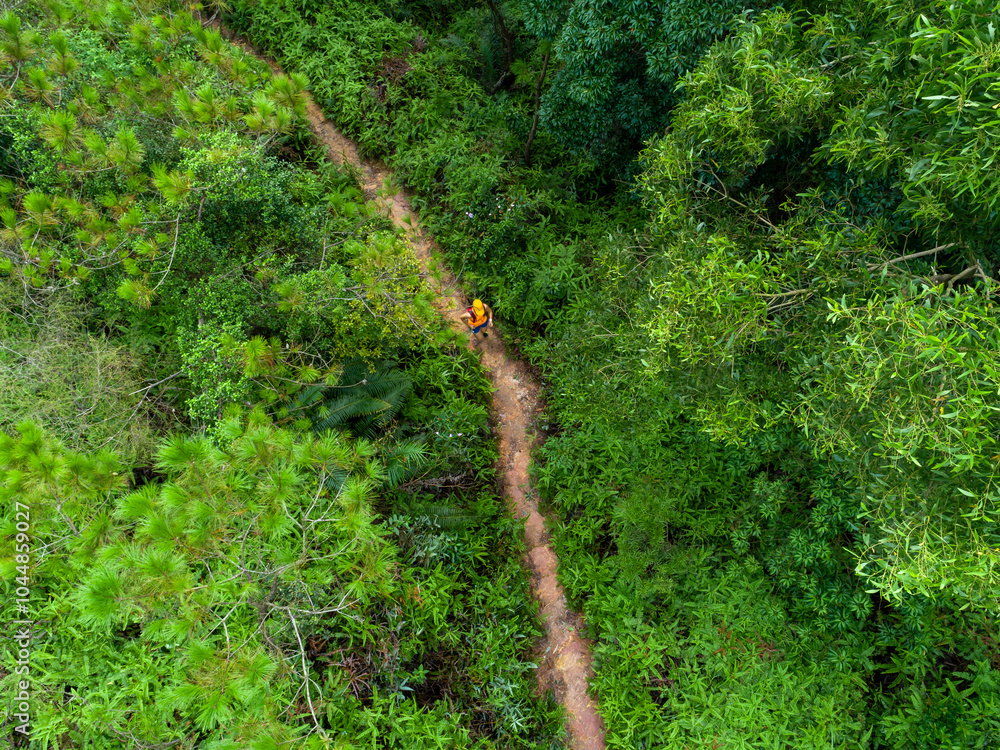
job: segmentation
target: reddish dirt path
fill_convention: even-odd
[[[539,690],[552,690],[566,711],[567,747],[571,750],[605,750],[604,723],[587,688],[592,675],[589,643],[584,639],[582,618],[569,609],[557,575],[558,560],[528,476],[533,419],[540,408],[538,401],[539,385],[521,361],[507,356],[503,338],[492,327],[485,343],[482,362],[491,374],[494,385],[493,403],[499,424],[501,465],[505,493],[515,518],[525,518],[526,563],[532,574],[532,592],[539,602],[546,632],[537,649]],[[316,139],[326,147],[329,158],[340,165],[346,163],[358,170],[367,196],[380,202],[393,223],[407,233],[425,270],[434,255],[434,241],[420,228],[405,190],[386,196],[385,186],[391,182],[392,172],[381,163],[361,159],[355,144],[338,131],[309,96],[307,103],[308,124]],[[436,294],[435,306],[457,331],[468,331],[459,318],[469,304],[453,273],[438,264],[439,272],[431,280]],[[269,64],[275,73],[283,72],[277,64],[223,28],[224,36]]]

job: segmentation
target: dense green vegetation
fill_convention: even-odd
[[[298,747],[499,748],[556,746],[561,720],[551,700],[534,694],[533,642],[540,631],[520,562],[521,531],[493,492],[496,450],[488,422],[489,382],[473,356],[441,325],[411,247],[359,190],[355,177],[330,165],[314,151],[301,118],[304,77],[276,77],[183,9],[163,4],[23,3],[1,15],[0,275],[0,482],[5,623],[31,619],[29,675],[19,670],[18,643],[9,640],[2,656],[3,738],[15,748]],[[18,718],[20,682],[29,683],[30,719]]]
[[[532,696],[528,643],[537,631],[516,559],[519,533],[489,491],[493,473],[483,376],[434,319],[411,254],[345,175],[312,152],[298,118],[306,84],[329,116],[408,185],[456,271],[494,307],[508,339],[535,363],[547,385],[547,438],[536,460],[536,484],[554,514],[561,580],[594,639],[597,693],[612,748],[991,748],[1000,744],[998,416],[1000,330],[995,313],[1000,16],[983,0],[794,0],[783,4],[641,0],[378,0],[238,0],[210,8],[295,73],[276,79],[180,11],[116,3],[94,8],[50,1],[3,15],[0,150],[4,314],[0,355],[5,587],[16,581],[14,496],[32,504],[32,603],[44,623],[36,631],[39,744],[271,746],[307,735],[317,747],[542,747],[559,744],[552,707]]]
[[[306,71],[328,112],[371,153],[384,157],[425,201],[425,214],[458,270],[490,299],[509,332],[545,374],[552,424],[536,470],[539,488],[561,519],[556,527],[563,583],[586,616],[599,658],[596,686],[613,748],[758,747],[987,748],[1000,741],[996,615],[1000,551],[997,505],[997,319],[991,305],[997,269],[995,168],[1000,17],[979,0],[768,4],[513,0],[507,3],[335,2],[241,0],[227,18],[291,69]]]

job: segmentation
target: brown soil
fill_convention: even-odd
[[[524,363],[507,355],[503,337],[492,327],[489,336],[482,344],[482,364],[489,370],[494,384],[493,406],[499,423],[501,466],[505,493],[515,517],[526,519],[525,536],[527,550],[524,561],[532,573],[532,592],[539,602],[546,632],[537,649],[539,690],[551,690],[566,710],[569,750],[604,750],[604,725],[595,701],[587,692],[592,675],[590,646],[583,634],[584,626],[581,616],[569,609],[557,575],[558,560],[527,473],[532,443],[530,432],[539,404],[539,386]],[[420,227],[406,192],[390,187],[392,174],[384,164],[360,158],[356,145],[336,129],[309,96],[306,108],[310,130],[327,150],[330,159],[339,164],[347,164],[359,172],[367,197],[379,201],[395,225],[406,231],[425,270],[436,248],[433,241]],[[435,306],[457,331],[468,331],[460,317],[469,304],[453,274],[441,265],[432,281],[436,295]],[[215,23],[227,38],[268,63],[275,73],[283,72],[277,64]]]

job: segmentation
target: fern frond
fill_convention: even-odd
[[[325,430],[341,424],[352,418],[375,414],[389,407],[388,403],[363,397],[359,398],[349,395],[344,395],[327,403],[326,409],[323,415],[315,424],[316,430]]]
[[[347,361],[343,363],[340,378],[338,384],[340,388],[357,386],[361,384],[366,378],[368,366],[364,360],[356,358]]]
[[[360,386],[367,394],[376,397],[382,398],[391,393],[404,391],[408,392],[411,385],[409,378],[402,371],[383,369],[367,375]]]
[[[423,445],[413,441],[408,441],[392,446],[388,451],[385,460],[385,470],[386,478],[384,484],[389,489],[397,487],[418,475],[427,465],[426,451]]]
[[[306,416],[311,419],[315,430],[321,432],[336,427],[349,427],[354,434],[372,439],[377,438],[379,431],[391,422],[400,411],[412,389],[412,382],[406,374],[396,368],[394,363],[384,362],[375,367],[358,358],[342,363],[337,385],[330,387],[318,383],[303,389],[287,403],[288,414]]]
[[[418,511],[409,515],[416,520],[426,519],[442,530],[450,531],[463,529],[480,522],[483,516],[464,510],[445,505],[430,504],[421,506]]]

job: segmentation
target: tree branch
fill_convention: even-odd
[[[299,647],[307,700],[315,728],[327,743],[331,740],[320,724],[316,712],[311,695],[310,684],[311,680],[306,659],[306,655],[297,623],[294,616],[289,609],[288,615],[292,623],[295,634]]]
[[[493,16],[497,31],[502,41],[505,55],[506,69],[509,73],[513,65],[514,60],[513,45],[513,38],[503,19],[502,15],[494,0],[485,0]]]
[[[526,142],[524,156],[525,165],[529,167],[531,163],[530,154],[530,150],[535,137],[539,118],[540,108],[540,93],[545,78],[550,55],[550,52],[546,52],[543,59],[542,69],[536,84],[534,95],[534,115],[530,131]]]
[[[873,270],[887,267],[894,264],[922,257],[936,253],[955,246],[957,243],[952,242],[947,244],[938,246],[927,250],[895,258],[883,263],[872,263],[868,264],[868,269]]]

